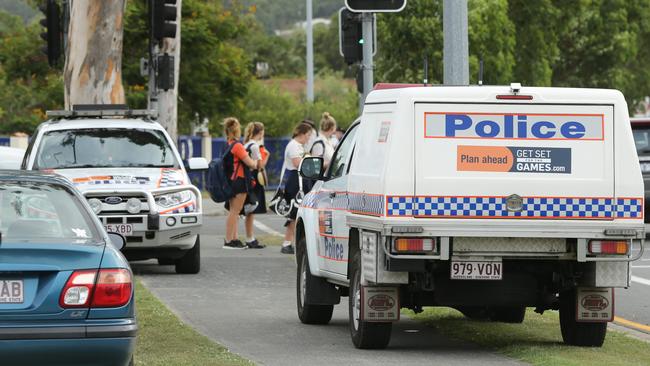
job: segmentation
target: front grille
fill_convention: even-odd
[[[99,199],[102,203],[102,207],[101,214],[112,215],[124,215],[124,216],[148,214],[150,211],[149,205],[146,195],[138,193],[126,194],[116,193],[118,194],[96,194],[89,192],[85,198],[89,200],[94,198]],[[132,198],[136,198],[140,200],[141,204],[141,211],[133,215],[126,210],[126,202]],[[115,203],[116,200],[119,203]]]

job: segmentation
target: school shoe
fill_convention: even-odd
[[[254,240],[250,242],[246,242],[246,246],[250,249],[262,249],[266,247],[265,245],[259,243],[257,239]]]
[[[246,249],[249,248],[245,245],[239,240],[236,239],[229,242],[224,242],[223,249]]]
[[[283,246],[281,249],[281,253],[284,254],[295,254],[295,251],[293,245],[289,245],[287,246]]]

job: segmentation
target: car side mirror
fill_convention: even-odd
[[[124,237],[121,235],[117,233],[110,232],[108,233],[109,241],[110,239],[109,244],[116,248],[117,250],[121,250],[125,245],[126,241]]]
[[[299,172],[301,176],[305,178],[314,180],[318,180],[322,179],[323,161],[323,157],[307,157],[302,160],[299,168]]]
[[[201,157],[194,157],[196,158],[191,158],[189,159],[187,164],[188,170],[193,171],[203,170],[207,170],[209,166],[207,161],[205,158]]]

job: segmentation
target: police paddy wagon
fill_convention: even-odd
[[[522,323],[528,306],[536,311],[559,310],[560,328],[565,343],[578,346],[601,346],[614,312],[614,290],[630,286],[630,262],[642,256],[644,235],[644,188],[624,96],[616,90],[523,87],[514,84],[509,86],[412,87],[381,85],[368,95],[361,119],[353,124],[338,147],[327,171],[321,172],[322,159],[314,157],[304,159],[300,168],[301,176],[319,180],[304,198],[298,211],[296,237],[298,318],[304,323],[327,324],[341,296],[348,296],[350,333],[356,348],[384,348],[389,344],[392,322],[399,320],[402,307],[418,312],[425,306],[446,306],[456,308],[468,317],[501,322]]]
[[[164,128],[150,118],[150,111],[130,110],[124,106],[104,105],[76,106],[73,111],[61,111],[47,112],[51,119],[38,127],[26,151],[22,165],[22,169],[51,171],[66,177],[79,189],[108,231],[118,233],[125,237],[126,244],[122,251],[128,260],[139,260],[157,258],[160,264],[174,264],[177,273],[198,273],[200,269],[200,240],[199,233],[202,222],[201,193],[190,181],[177,149]],[[189,169],[207,169],[207,161],[202,158],[193,158],[188,161]]]

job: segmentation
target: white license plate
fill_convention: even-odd
[[[115,233],[120,234],[124,236],[128,236],[132,235],[133,231],[133,225],[129,224],[106,224],[105,227],[106,231],[110,233]]]
[[[16,304],[23,303],[24,299],[23,284],[23,280],[0,280],[0,304]]]
[[[452,260],[451,264],[450,277],[451,279],[462,280],[502,280],[502,261],[472,261]]]

